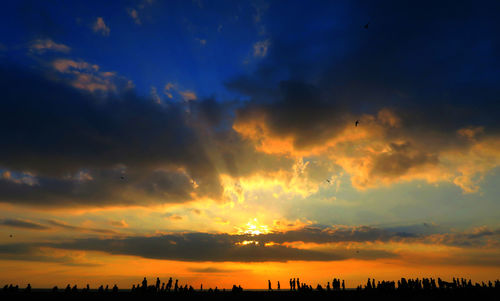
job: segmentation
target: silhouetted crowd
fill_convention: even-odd
[[[355,290],[360,291],[422,291],[445,290],[476,289],[481,289],[500,290],[500,280],[477,283],[472,283],[471,279],[457,278],[453,278],[451,282],[444,281],[440,278],[436,279],[433,278],[411,279],[402,278],[396,282],[394,281],[377,281],[369,277],[365,285],[359,285]],[[129,292],[136,294],[156,294],[183,293],[206,292],[211,293],[226,292],[226,288],[221,290],[217,287],[204,290],[202,283],[197,291],[193,286],[186,284],[179,284],[179,280],[174,280],[170,277],[167,282],[162,282],[157,276],[155,284],[149,285],[145,276],[141,283],[134,284]],[[316,291],[323,292],[346,291],[346,283],[344,280],[335,278],[324,287],[320,283],[315,287],[300,280],[299,278],[290,278],[289,283],[289,291],[304,292],[309,292]],[[65,289],[60,289],[56,286],[51,289],[52,293],[64,293],[68,294],[87,293],[91,291],[88,284],[83,289],[78,289],[77,285],[72,286],[68,284]],[[29,283],[26,288],[22,289],[17,285],[10,284],[3,287],[2,293],[32,293],[32,288]],[[107,285],[100,285],[97,290],[98,294],[118,293],[118,287],[116,284],[111,288]],[[233,285],[230,291],[234,293],[239,293],[244,291],[241,285]],[[268,279],[268,291],[273,291],[272,281]],[[282,290],[279,280],[276,286],[277,291]]]
[[[468,280],[463,278],[453,278],[452,282],[447,282],[438,277],[436,286],[436,278],[409,279],[403,278],[397,281],[397,287],[395,281],[384,281],[375,283],[375,279],[368,278],[367,282],[365,286],[358,285],[357,290],[363,290],[361,289],[369,290],[373,289],[384,290],[424,290],[447,289],[474,288],[481,288],[500,289],[500,280],[496,280],[493,285],[491,281],[479,283],[472,283],[471,279]]]

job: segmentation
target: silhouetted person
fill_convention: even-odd
[[[145,292],[147,289],[147,280],[145,276],[142,282],[142,288]]]
[[[269,279],[268,282],[268,290],[271,291],[272,289],[271,285],[271,281]]]
[[[113,294],[114,293],[117,293],[118,292],[118,288],[116,284],[115,284],[112,289]]]
[[[355,126],[356,128],[359,124],[359,120],[356,120],[355,122]]]
[[[298,277],[296,280],[296,283],[297,289],[300,289],[300,282]]]
[[[277,285],[277,290],[280,290],[280,283],[278,280]]]
[[[177,292],[179,288],[178,285],[178,281],[176,278],[175,284],[174,291]]]
[[[200,291],[203,291],[203,284],[200,284]]]
[[[31,286],[29,282],[25,290],[26,293],[30,293],[31,291]]]
[[[160,282],[161,284],[159,277],[157,277],[156,284],[156,290],[158,293],[160,286]]]
[[[343,279],[342,282],[342,290],[345,290],[345,283]]]

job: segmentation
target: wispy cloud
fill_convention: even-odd
[[[270,40],[268,39],[266,40],[256,42],[253,46],[253,56],[256,57],[260,57],[262,58],[267,56],[268,50],[271,44]]]
[[[137,10],[133,8],[128,8],[127,11],[129,15],[134,21],[137,25],[141,25],[142,23],[140,17],[139,19],[139,14]]]
[[[197,40],[201,46],[205,46],[207,44],[207,40],[206,39],[196,38],[196,42]]]
[[[127,228],[129,227],[128,223],[125,220],[121,219],[123,220],[115,221],[113,220],[109,222],[110,225],[115,227],[122,228]]]
[[[110,32],[110,28],[107,26],[102,17],[98,17],[92,27],[92,28],[94,32],[102,34],[104,36],[109,36]]]
[[[16,228],[34,230],[46,230],[50,228],[46,226],[38,223],[27,220],[21,219],[0,219],[0,226],[6,226]]]
[[[186,102],[194,100],[197,100],[197,96],[195,92],[190,90],[181,90],[178,85],[171,82],[168,82],[164,87],[164,91],[165,95],[169,98],[173,98],[173,93],[175,92],[176,93]]]
[[[184,90],[186,91],[178,91],[179,95],[180,94],[184,101],[189,101],[198,99],[197,98],[197,96],[195,92],[188,90]]]
[[[117,232],[113,230],[109,229],[92,228],[76,226],[71,225],[63,222],[52,220],[48,220],[47,223],[52,226],[67,230],[81,232],[89,232],[101,234],[117,234]]]
[[[57,43],[50,39],[37,39],[32,42],[30,46],[30,50],[33,52],[36,52],[41,54],[49,51],[66,53],[70,52],[71,48],[68,46],[61,43]]]
[[[100,67],[96,64],[91,64],[84,61],[77,61],[70,59],[57,59],[52,62],[53,68],[59,72],[65,74],[72,76],[72,86],[79,89],[91,92],[101,91],[102,92],[116,92],[121,89],[129,89],[133,87],[133,83],[131,81],[117,75],[116,72],[104,71],[100,71]]]

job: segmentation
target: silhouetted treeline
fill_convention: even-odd
[[[112,287],[108,285],[101,285],[96,289],[91,289],[88,284],[82,288],[68,284],[64,289],[56,286],[49,290],[34,290],[29,283],[24,289],[12,284],[3,286],[1,297],[35,298],[42,297],[58,297],[82,299],[91,298],[123,299],[144,298],[182,298],[195,299],[202,298],[215,299],[236,297],[240,299],[247,299],[283,297],[289,299],[299,299],[311,297],[320,298],[329,298],[333,297],[337,300],[348,299],[362,299],[366,298],[387,300],[392,298],[421,299],[419,298],[441,300],[445,299],[452,300],[477,298],[481,300],[500,300],[500,280],[477,283],[473,283],[470,279],[454,278],[449,282],[434,278],[410,279],[402,278],[396,282],[368,278],[365,285],[360,285],[353,289],[347,289],[345,280],[334,278],[324,286],[318,282],[315,286],[302,281],[298,278],[289,278],[289,288],[282,290],[280,282],[267,281],[268,289],[259,291],[254,290],[246,291],[239,285],[234,284],[230,290],[215,288],[204,289],[202,283],[198,289],[186,283],[179,283],[178,279],[169,278],[165,283],[158,278],[150,285],[145,276],[141,283],[135,284],[130,288],[119,289],[115,283]]]

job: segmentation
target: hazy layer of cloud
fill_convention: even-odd
[[[120,233],[111,229],[98,228],[78,226],[73,225],[59,221],[53,220],[47,220],[42,223],[34,222],[29,220],[17,218],[5,218],[0,220],[0,226],[3,226],[21,229],[39,231],[37,230],[61,229],[66,231],[70,231],[86,233],[106,234],[111,235],[111,234],[116,235]],[[111,224],[117,227],[124,228],[128,226],[128,225],[121,223],[119,225]]]
[[[27,220],[19,219],[0,219],[0,226],[6,226],[16,228],[32,230],[46,230],[50,228],[47,226]]]
[[[284,232],[274,232],[259,235],[243,234],[180,233],[155,236],[139,236],[116,238],[82,238],[64,242],[5,245],[0,246],[0,252],[8,254],[16,252],[25,253],[37,248],[49,248],[80,251],[99,251],[117,255],[132,255],[146,258],[187,261],[226,261],[249,262],[301,260],[310,261],[332,261],[353,258],[370,260],[380,258],[397,257],[399,253],[383,248],[384,244],[401,244],[400,247],[415,245],[429,245],[459,247],[464,252],[471,252],[476,249],[495,250],[500,244],[500,230],[481,227],[461,232],[453,232],[421,234],[422,228],[412,227],[416,233],[403,232],[367,226],[352,227],[346,226],[330,226],[308,226]],[[112,234],[108,231],[72,226],[54,221],[48,221],[51,225],[78,231]],[[433,227],[427,224],[426,228]]]
[[[265,245],[261,243],[253,243],[257,240],[252,240],[246,244],[243,236],[224,234],[194,233],[185,233],[148,237],[129,237],[121,239],[78,239],[70,242],[39,244],[34,244],[34,246],[69,250],[100,251],[116,255],[132,255],[146,258],[200,262],[205,261],[220,262],[224,261],[249,262],[303,260],[310,261],[322,261],[343,260],[356,255],[343,249],[335,250],[304,249],[281,245]],[[386,251],[366,249],[361,256],[367,259],[392,257],[396,255]],[[9,252],[8,246],[5,252]]]
[[[48,220],[47,223],[52,226],[66,230],[82,232],[91,232],[101,234],[117,234],[117,232],[113,230],[108,229],[92,228],[75,226],[65,223],[53,220]]]
[[[242,270],[230,269],[223,269],[215,267],[211,267],[199,268],[194,267],[188,269],[189,271],[197,273],[229,273],[238,272]]]

